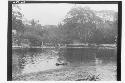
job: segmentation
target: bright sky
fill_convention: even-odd
[[[20,6],[22,10],[22,14],[23,13],[25,18],[29,20],[32,19],[39,20],[39,23],[42,25],[48,25],[48,24],[52,25],[56,25],[60,22],[62,21],[62,20],[70,9],[74,6],[76,5],[74,4],[68,4],[64,3],[66,4],[62,3],[57,4],[55,3],[56,4],[52,3],[54,4],[50,3],[52,4],[43,3],[39,4],[41,3],[37,4],[21,4]],[[87,6],[94,10],[98,11],[101,10],[111,10],[118,11],[118,5],[116,4],[78,4],[75,6],[80,6],[84,7]]]

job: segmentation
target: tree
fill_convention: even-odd
[[[74,7],[76,8],[72,8],[67,14],[66,17],[63,22],[64,22],[64,26],[66,33],[67,31],[68,39],[73,40],[75,39],[85,43],[90,41],[92,39],[92,35],[93,35],[97,28],[96,29],[96,24],[102,23],[102,20],[97,16],[96,15],[90,8],[86,7],[85,8],[81,7]]]
[[[19,45],[21,41],[23,32],[24,32],[24,25],[22,21],[22,18],[23,16],[20,11],[21,10],[19,6],[18,5],[14,5],[13,3],[12,8],[12,30],[15,30],[16,32],[16,34],[11,36],[13,37],[12,38],[13,42],[17,41],[15,42]]]
[[[86,43],[99,43],[97,44],[106,43],[113,43],[115,40],[117,36],[117,13],[113,11],[107,11],[109,10],[101,11],[96,11],[92,10],[88,7],[75,7],[71,9],[67,14],[64,20],[63,19],[63,24],[62,28],[63,27],[62,31],[66,36],[67,34],[66,39],[68,41],[73,42],[74,40],[78,40],[79,42]],[[105,17],[99,16],[102,15],[103,15],[103,13]]]
[[[100,43],[104,43],[105,45],[105,43],[112,44],[110,43],[115,43],[115,41],[117,37],[118,33],[117,34],[118,29],[117,31],[118,27],[117,24],[118,26],[117,21],[117,12],[106,10],[105,11],[101,11],[102,14],[105,14],[105,18],[101,19],[103,20],[103,23],[99,24],[96,25],[97,29],[98,27],[98,32],[96,32],[93,39],[95,41],[94,39],[99,40],[96,42]],[[99,34],[100,36],[101,37],[98,36]],[[110,16],[110,20],[109,18]]]
[[[32,19],[30,22],[32,26],[36,26],[34,25],[38,24],[39,20],[35,21],[37,20]]]
[[[47,34],[49,33],[43,28],[43,26],[40,25],[41,24],[35,23],[32,25],[31,23],[30,25],[27,24],[25,25],[25,30],[24,31],[23,37],[24,39],[28,39],[30,41],[31,44],[31,46],[40,46],[42,42],[45,42],[48,38],[47,38]],[[35,22],[35,19],[34,22]],[[31,20],[32,21],[32,20]],[[34,25],[35,24],[35,25]]]
[[[12,8],[12,29],[14,29],[20,32],[23,32],[24,26],[23,22],[22,21],[23,16],[21,12],[19,11],[21,10],[19,6],[18,5],[14,5],[13,3]]]

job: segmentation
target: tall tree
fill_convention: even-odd
[[[16,32],[16,34],[14,35],[12,35],[12,38],[13,42],[17,41],[15,42],[19,45],[21,41],[22,35],[24,31],[24,25],[22,21],[22,17],[23,17],[22,13],[20,12],[21,8],[17,5],[13,4],[12,7],[12,30],[15,30]]]
[[[97,16],[96,15],[89,7],[84,7],[86,8],[80,7],[76,7],[72,8],[67,14],[66,17],[63,22],[64,22],[64,26],[67,28],[65,28],[68,34],[70,40],[71,37],[71,40],[75,40],[74,39],[84,42],[88,42],[90,41],[93,34],[95,34],[92,32],[96,31],[96,24],[102,23],[102,20]]]
[[[24,25],[22,21],[23,16],[21,12],[20,13],[21,8],[17,5],[13,4],[12,7],[12,29],[14,29],[20,32],[22,32],[24,28]]]

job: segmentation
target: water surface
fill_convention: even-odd
[[[26,74],[36,72],[43,71],[43,72],[48,70],[57,69],[68,67],[80,67],[91,66],[95,66],[95,72],[100,73],[104,73],[105,78],[108,79],[107,76],[109,74],[113,74],[117,72],[113,71],[112,70],[113,67],[116,68],[117,58],[117,52],[116,48],[63,48],[59,49],[51,48],[44,49],[38,48],[34,49],[30,48],[25,48],[27,49],[13,49],[13,55],[12,53],[13,59],[12,68],[13,76],[19,75],[22,74]],[[64,65],[57,66],[54,64],[59,63],[59,60],[65,63],[68,63],[68,65],[62,66]],[[110,78],[114,79],[116,78],[112,77]],[[102,71],[105,70],[107,71]]]

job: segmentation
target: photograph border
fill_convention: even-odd
[[[7,81],[12,81],[12,4],[24,4],[39,3],[64,3],[79,4],[118,4],[118,33],[117,42],[118,40],[117,45],[117,81],[121,81],[121,48],[122,32],[122,1],[26,1],[24,2],[26,3],[22,3],[25,1],[20,0],[18,2],[16,1],[8,1],[8,24],[7,39]]]

